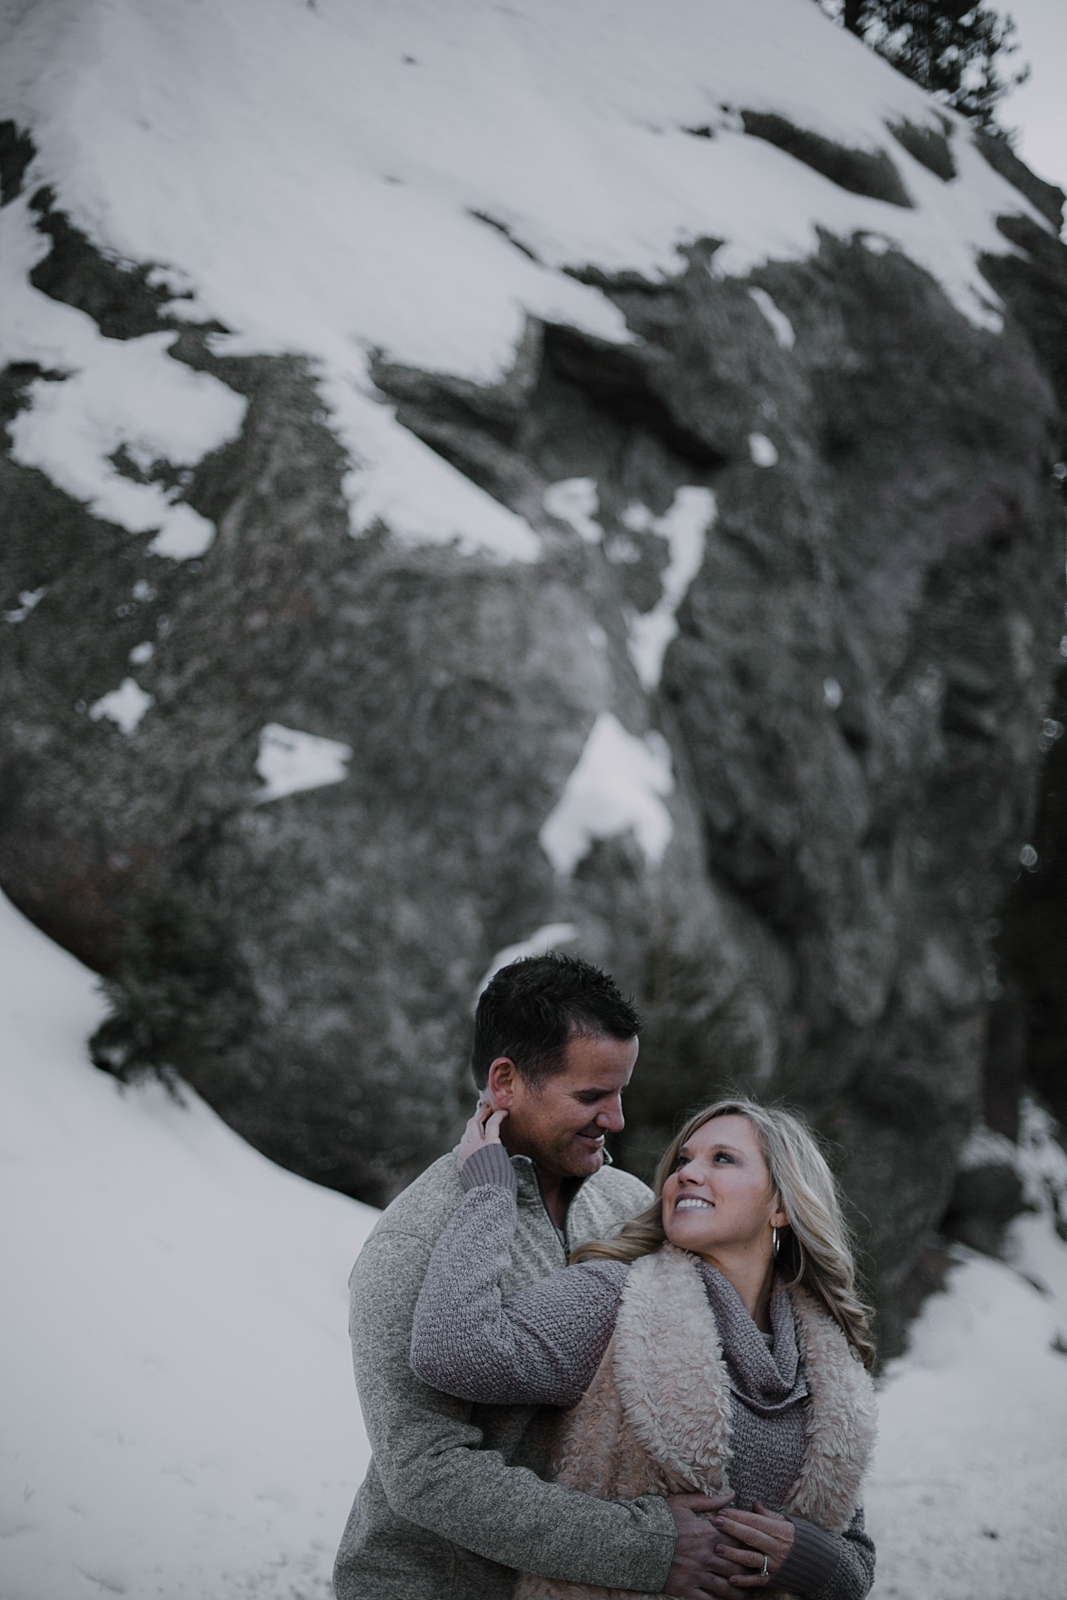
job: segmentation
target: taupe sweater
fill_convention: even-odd
[[[607,1503],[544,1480],[548,1439],[537,1406],[465,1403],[424,1384],[410,1370],[412,1314],[434,1244],[464,1199],[455,1153],[438,1160],[387,1208],[364,1247],[351,1276],[351,1337],[357,1385],[373,1458],[345,1529],[333,1576],[338,1600],[511,1600],[517,1568],[571,1581],[657,1592],[671,1564],[677,1537],[666,1501],[651,1494],[627,1503]],[[607,1166],[580,1187],[570,1206],[563,1240],[543,1205],[535,1169],[526,1157],[513,1157],[509,1167],[516,1185],[501,1279],[506,1293],[521,1290],[565,1265],[568,1248],[611,1231],[649,1203],[648,1188],[631,1176]]]
[[[504,1301],[500,1293],[500,1272],[516,1216],[512,1172],[501,1146],[490,1146],[467,1160],[460,1175],[470,1194],[440,1238],[427,1272],[413,1322],[412,1364],[427,1381],[461,1397],[503,1404],[521,1402],[570,1407],[587,1391],[610,1341],[630,1267],[621,1262],[592,1261],[567,1269]],[[756,1498],[770,1507],[782,1507],[800,1472],[805,1448],[807,1392],[789,1297],[780,1284],[771,1297],[771,1340],[761,1335],[730,1283],[712,1268],[702,1264],[701,1272],[721,1338],[729,1376],[732,1443],[730,1478],[738,1506],[749,1509]],[[775,1580],[775,1587],[822,1600],[862,1600],[873,1583],[874,1553],[859,1511],[844,1534],[829,1533],[794,1515],[797,1541]]]

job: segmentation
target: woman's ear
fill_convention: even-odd
[[[514,1063],[508,1058],[496,1058],[490,1066],[487,1081],[487,1087],[494,1106],[500,1109],[510,1110],[514,1102],[517,1073]]]
[[[781,1229],[789,1225],[789,1218],[782,1204],[780,1196],[775,1196],[775,1208],[770,1218],[770,1225],[776,1229]]]

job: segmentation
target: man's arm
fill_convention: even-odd
[[[503,1566],[576,1582],[656,1593],[662,1592],[674,1559],[678,1535],[670,1507],[665,1499],[649,1496],[630,1502],[604,1502],[542,1479],[527,1468],[509,1467],[497,1451],[481,1449],[482,1433],[470,1420],[470,1405],[449,1398],[418,1381],[409,1364],[413,1312],[433,1242],[386,1229],[366,1244],[352,1276],[351,1328],[356,1380],[376,1467],[390,1505],[397,1514]],[[715,1537],[709,1525],[709,1551]]]

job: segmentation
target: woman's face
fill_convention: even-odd
[[[670,1243],[710,1260],[721,1252],[753,1249],[771,1251],[771,1228],[784,1226],[786,1219],[772,1185],[755,1127],[745,1116],[725,1115],[703,1124],[683,1146],[674,1169],[665,1182],[662,1195],[664,1231]]]

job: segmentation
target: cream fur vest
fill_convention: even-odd
[[[629,1271],[612,1339],[587,1393],[561,1420],[552,1477],[568,1486],[603,1499],[632,1499],[649,1493],[712,1492],[729,1486],[731,1419],[730,1391],[716,1322],[694,1257],[669,1245],[635,1262]],[[807,1291],[791,1290],[801,1360],[810,1396],[803,1468],[784,1508],[830,1532],[843,1532],[853,1518],[874,1442],[876,1413],[872,1382],[837,1325]],[[515,1600],[639,1600],[630,1593],[526,1575],[519,1580]],[[762,1588],[753,1593],[768,1597],[782,1592]]]

